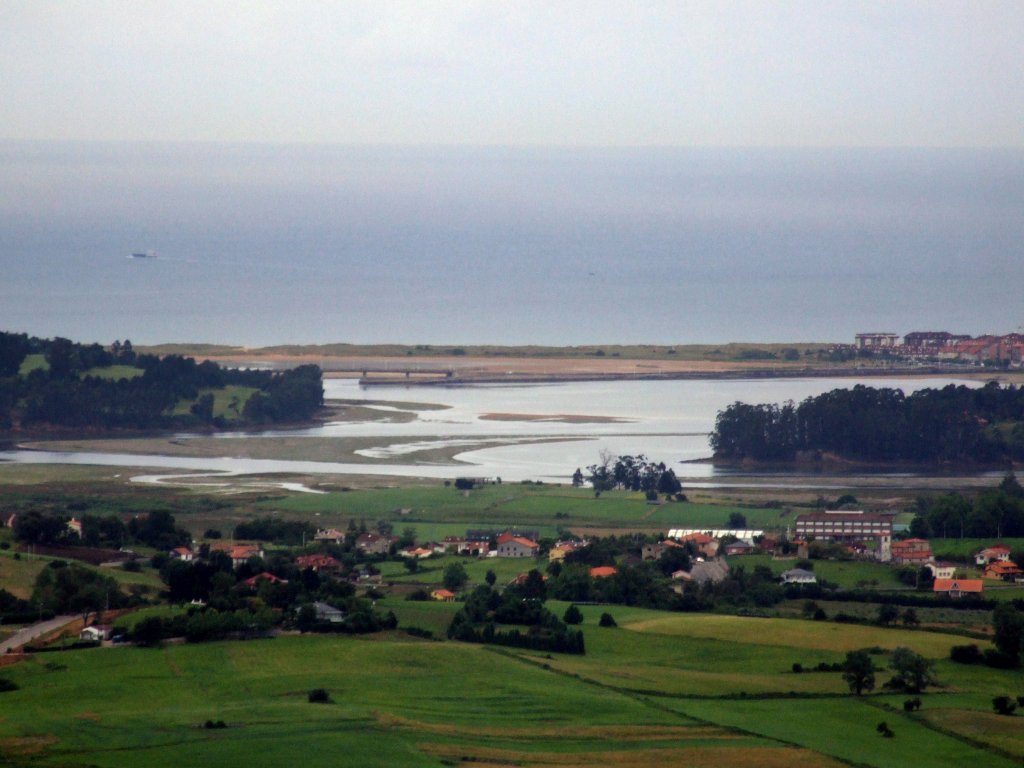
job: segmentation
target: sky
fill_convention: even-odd
[[[419,1],[275,2],[264,0],[2,0],[0,9],[0,140],[284,142],[343,144],[621,146],[779,146],[1024,147],[1024,3],[1019,0],[831,1],[676,0],[672,2],[519,0],[515,2]]]

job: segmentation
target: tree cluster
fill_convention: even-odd
[[[288,546],[296,546],[312,540],[316,533],[316,526],[306,522],[282,519],[271,516],[267,516],[258,519],[240,523],[234,528],[234,535],[235,539],[265,541]]]
[[[585,654],[583,631],[570,629],[568,625],[544,607],[545,586],[540,573],[533,569],[522,585],[510,586],[500,593],[488,585],[480,585],[468,596],[463,607],[453,618],[447,632],[449,639],[574,654]]]
[[[918,510],[911,524],[912,535],[924,538],[933,537],[950,538],[955,537],[994,538],[1024,536],[1024,491],[1012,473],[1007,475],[998,487],[984,491],[971,501],[958,493],[949,493],[932,499],[922,498],[918,500]]]
[[[130,342],[115,342],[109,351],[98,344],[82,345],[63,338],[43,339],[0,332],[0,429],[9,429],[16,423],[26,426],[42,425],[95,429],[159,429],[200,425],[223,426],[223,420],[213,415],[214,396],[209,392],[232,384],[259,389],[249,398],[239,418],[250,423],[268,423],[309,419],[324,403],[320,368],[311,364],[280,372],[226,369],[208,360],[198,364],[194,359],[177,355],[158,356],[134,353]],[[117,364],[134,366],[141,375],[123,378],[106,378],[96,373]],[[43,355],[46,364],[21,375],[20,368],[28,354]],[[174,413],[180,401],[195,400],[188,414]]]
[[[718,413],[711,443],[716,457],[730,460],[791,461],[802,455],[832,454],[864,461],[927,463],[946,462],[974,462],[987,463],[1024,458],[1024,388],[991,383],[979,389],[951,384],[940,389],[924,389],[907,396],[901,390],[858,385],[850,389],[838,389],[806,399],[797,406],[791,401],[782,405],[734,403]]]
[[[655,463],[650,461],[643,455],[632,456],[626,455],[614,458],[609,454],[602,453],[600,463],[588,466],[587,480],[592,486],[596,495],[604,491],[619,489],[646,493],[652,498],[658,494],[669,496],[680,493],[682,489],[680,482],[671,468],[667,468],[663,462]],[[578,469],[574,475],[574,485],[582,476],[582,471]]]

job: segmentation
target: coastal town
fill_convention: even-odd
[[[941,331],[910,332],[902,337],[895,333],[857,333],[853,347],[859,352],[886,356],[910,362],[931,363],[960,363],[990,367],[1007,367],[1018,368],[1024,365],[1024,333],[1013,333],[999,336],[993,335],[972,336]]]

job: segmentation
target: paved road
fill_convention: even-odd
[[[27,644],[36,638],[59,629],[80,617],[73,615],[61,615],[49,620],[33,624],[20,630],[6,640],[0,642],[0,654],[6,653],[10,650],[16,650]]]

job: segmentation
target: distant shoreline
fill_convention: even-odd
[[[459,348],[388,345],[311,345],[252,349],[209,345],[177,345],[143,349],[159,354],[178,353],[211,360],[226,366],[284,369],[304,364],[317,364],[328,378],[358,379],[361,385],[457,386],[485,384],[536,384],[593,381],[722,380],[788,378],[895,378],[939,376],[1024,383],[1024,371],[979,368],[965,365],[894,365],[888,361],[862,360],[835,362],[817,360],[824,344],[728,344],[724,345],[551,347],[473,347]],[[784,359],[785,350],[797,350],[796,359]]]

